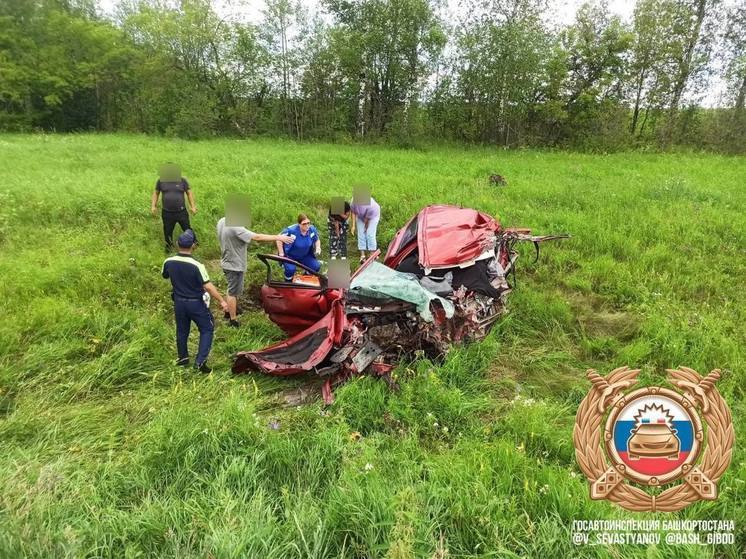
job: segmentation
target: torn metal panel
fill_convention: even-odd
[[[508,282],[510,273],[515,279],[515,265],[518,255],[513,245],[523,241],[537,243],[567,236],[532,236],[529,229],[502,229],[496,219],[475,210],[450,206],[429,206],[414,217],[397,234],[388,251],[383,265],[375,261],[378,250],[353,274],[350,290],[327,290],[324,277],[316,287],[304,287],[302,291],[291,285],[268,281],[269,289],[262,289],[263,305],[270,318],[280,325],[298,327],[311,318],[317,320],[288,339],[261,350],[238,353],[233,366],[234,373],[254,370],[273,375],[311,373],[324,380],[321,391],[326,403],[333,401],[333,387],[356,375],[371,374],[383,378],[394,388],[391,371],[399,360],[424,355],[434,358],[445,356],[451,346],[484,338],[494,324],[506,311],[506,299],[515,283]]]
[[[352,363],[355,372],[363,372],[373,361],[377,357],[383,352],[383,349],[369,339],[355,354],[352,358]]]

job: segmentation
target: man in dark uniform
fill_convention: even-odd
[[[170,252],[173,247],[173,233],[176,223],[180,225],[183,231],[190,229],[190,223],[184,197],[188,198],[192,214],[196,214],[197,210],[193,193],[186,179],[181,176],[180,170],[177,166],[170,164],[161,168],[161,176],[157,181],[151,199],[151,212],[155,217],[157,209],[158,199],[162,193],[162,217],[166,251]]]
[[[217,299],[224,312],[228,310],[227,303],[209,279],[205,266],[196,260],[192,255],[196,240],[192,231],[188,229],[178,237],[179,251],[177,255],[168,258],[163,262],[162,277],[171,280],[175,316],[178,359],[177,364],[183,366],[189,366],[188,348],[187,344],[192,320],[196,324],[200,332],[198,353],[193,366],[204,374],[213,371],[206,363],[213,339],[214,323],[209,307],[209,297],[204,296],[208,294]]]

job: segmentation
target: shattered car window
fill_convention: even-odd
[[[410,221],[406,227],[405,231],[400,240],[396,251],[390,255],[393,257],[400,253],[407,245],[417,238],[418,224],[418,215],[415,215]]]
[[[430,308],[430,302],[437,299],[443,307],[447,318],[451,318],[454,313],[453,303],[424,288],[415,275],[396,271],[378,262],[373,262],[351,282],[350,289],[364,296],[380,299],[386,299],[395,298],[415,304],[420,315],[424,321],[432,322],[433,318]]]

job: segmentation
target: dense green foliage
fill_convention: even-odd
[[[737,558],[746,546],[743,512],[746,500],[745,405],[746,292],[744,159],[711,155],[589,155],[527,151],[435,149],[428,151],[267,141],[214,140],[194,142],[119,135],[0,135],[0,257],[4,318],[0,327],[0,557],[552,557]],[[545,247],[539,264],[531,264],[531,251],[522,256],[508,314],[483,342],[455,349],[443,363],[403,363],[397,368],[401,390],[391,392],[383,382],[364,377],[339,388],[335,405],[325,409],[317,402],[287,409],[278,405],[280,393],[301,381],[229,374],[230,355],[237,350],[259,348],[282,337],[248,294],[239,331],[219,323],[211,360],[216,372],[206,377],[175,367],[174,329],[168,283],[158,275],[163,256],[159,222],[147,210],[157,167],[165,160],[179,161],[195,191],[199,211],[192,221],[203,241],[197,253],[224,291],[214,230],[225,193],[240,191],[251,196],[254,231],[276,233],[301,210],[322,221],[329,196],[348,194],[351,183],[368,182],[383,209],[379,240],[385,245],[406,219],[427,203],[466,204],[496,215],[508,226],[529,226],[538,232],[571,232],[574,238]],[[588,498],[588,488],[575,463],[571,434],[575,409],[590,386],[583,373],[590,366],[604,373],[621,364],[642,367],[644,382],[663,382],[663,368],[685,364],[704,372],[719,366],[725,373],[718,385],[733,410],[737,439],[732,465],[720,482],[721,498],[672,514],[633,514]],[[601,518],[736,519],[737,546],[572,546],[571,520]],[[263,267],[252,255],[247,281],[256,287],[263,280]],[[486,180],[493,171],[506,176],[510,186],[497,189]]]
[[[630,24],[610,12],[605,0],[593,0],[581,6],[573,23],[557,27],[547,15],[551,0],[466,0],[451,14],[440,0],[322,0],[313,12],[296,0],[265,0],[261,20],[253,24],[239,17],[241,8],[216,10],[210,0],[121,0],[109,20],[98,14],[96,0],[5,0],[0,6],[0,130],[86,130],[146,132],[190,138],[213,136],[282,136],[295,139],[388,141],[403,147],[444,141],[521,146],[561,147],[595,151],[682,146],[740,154],[746,145],[746,52],[746,0],[639,0]],[[702,108],[713,105],[712,83],[724,84],[728,89],[718,108]]]

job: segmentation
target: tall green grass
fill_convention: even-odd
[[[740,557],[746,545],[743,437],[746,323],[746,191],[746,159],[706,155],[617,154],[606,156],[554,152],[441,149],[403,152],[387,148],[222,140],[190,142],[135,136],[0,135],[0,297],[4,304],[0,340],[0,557],[647,557]],[[368,183],[384,211],[378,237],[384,246],[400,226],[422,206],[432,203],[464,204],[497,215],[506,226],[529,226],[541,233],[571,232],[573,239],[545,247],[536,266],[528,249],[522,256],[508,314],[484,342],[454,349],[444,362],[415,361],[398,366],[398,392],[371,378],[356,379],[337,391],[337,403],[325,410],[318,401],[298,407],[279,405],[278,393],[303,381],[229,374],[231,353],[260,347],[283,337],[249,298],[239,331],[218,325],[211,360],[216,372],[207,377],[174,367],[174,332],[168,284],[159,275],[163,255],[159,220],[149,215],[149,198],[158,166],[165,161],[179,162],[193,186],[199,211],[191,221],[203,241],[196,254],[224,290],[214,229],[226,193],[243,192],[251,196],[254,231],[276,233],[304,210],[323,228],[328,197],[348,194],[353,184]],[[575,464],[571,436],[574,412],[588,388],[583,371],[592,366],[604,373],[622,363],[642,368],[645,381],[662,382],[663,369],[684,364],[705,372],[717,366],[725,371],[719,386],[731,405],[738,437],[732,465],[720,482],[721,498],[673,514],[633,514],[588,498],[588,486]],[[739,519],[737,546],[574,547],[569,537],[572,519],[631,518]],[[247,284],[261,284],[265,268],[252,257]],[[493,171],[508,177],[507,188],[490,187],[487,178]]]

